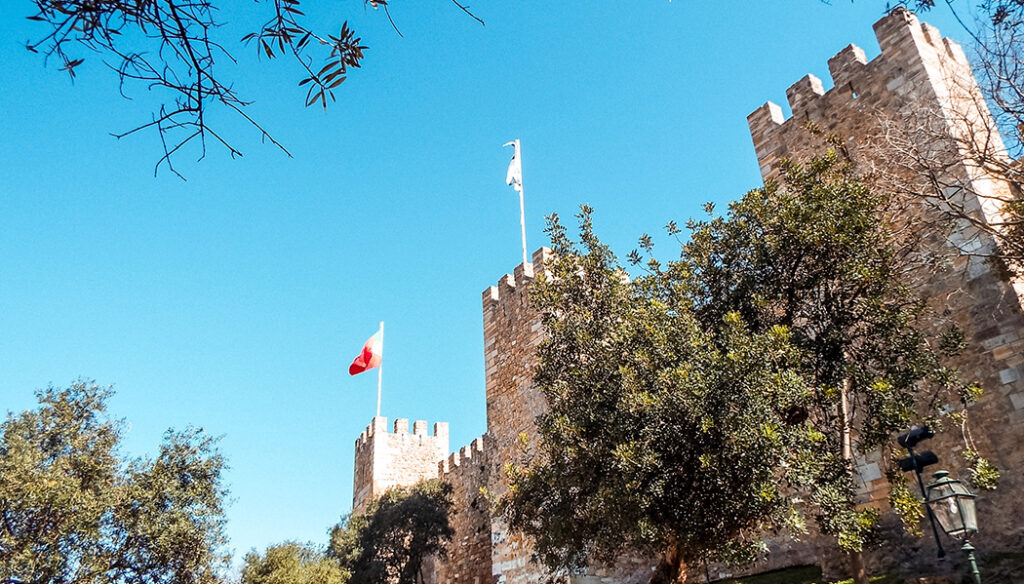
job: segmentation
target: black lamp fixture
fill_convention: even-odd
[[[909,456],[897,461],[900,469],[904,472],[914,471],[923,498],[927,498],[926,489],[921,474],[925,468],[939,462],[938,457],[930,451],[915,452],[915,448],[922,442],[932,439],[935,434],[927,425],[912,428],[907,432],[899,435],[897,439],[899,445],[907,449]],[[926,506],[927,515],[936,544],[938,558],[945,558],[945,551],[941,543],[936,521],[930,506]]]
[[[951,537],[964,541],[962,549],[967,555],[975,584],[982,584],[974,553],[975,549],[970,543],[970,538],[978,529],[975,496],[961,481],[950,477],[947,471],[935,471],[933,482],[926,487],[926,503],[943,530]]]

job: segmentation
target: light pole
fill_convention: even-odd
[[[926,503],[944,531],[950,536],[965,541],[961,549],[966,553],[975,584],[982,584],[974,553],[975,549],[970,543],[970,538],[978,529],[975,501],[975,496],[961,481],[951,478],[947,471],[936,471],[933,482],[927,486]]]

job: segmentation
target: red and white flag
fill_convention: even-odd
[[[380,366],[381,365],[383,344],[383,336],[382,331],[378,331],[366,341],[360,353],[354,360],[350,366],[349,371],[350,375],[355,375]]]

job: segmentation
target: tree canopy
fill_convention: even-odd
[[[778,476],[792,451],[813,447],[812,437],[805,428],[786,423],[787,412],[799,407],[811,395],[800,377],[790,372],[797,358],[784,327],[753,334],[737,314],[729,314],[710,331],[702,330],[683,283],[649,278],[629,282],[609,249],[595,237],[586,208],[581,216],[581,244],[572,243],[556,217],[550,226],[555,259],[535,285],[537,301],[548,337],[539,347],[540,364],[536,380],[551,409],[538,420],[542,457],[512,470],[512,486],[507,504],[511,525],[533,536],[538,554],[552,570],[571,571],[594,561],[609,562],[627,550],[661,556],[657,580],[681,581],[687,564],[715,552],[750,554],[762,529],[786,525],[795,518],[789,497],[778,489]]]
[[[305,545],[294,542],[285,542],[267,548],[263,554],[253,551],[245,555],[241,576],[241,584],[345,584],[348,580],[348,573],[334,558],[328,557],[326,553],[310,544]]]
[[[378,584],[385,582],[400,584],[416,584],[422,581],[422,565],[427,556],[443,553],[454,532],[448,519],[453,505],[451,485],[435,479],[421,482],[411,487],[397,487],[388,490],[371,502],[363,513],[350,516],[331,530],[328,553],[350,571],[350,584]]]
[[[944,416],[938,404],[960,403],[965,406],[980,397],[981,389],[944,364],[944,359],[963,350],[963,336],[956,327],[943,326],[940,319],[910,287],[910,278],[928,278],[932,260],[920,243],[927,234],[892,219],[905,213],[895,197],[867,187],[836,149],[803,165],[788,163],[784,182],[752,191],[729,208],[729,215],[694,224],[690,240],[683,248],[683,261],[668,270],[683,269],[693,274],[695,298],[706,326],[726,311],[738,311],[758,330],[775,326],[787,326],[801,354],[799,372],[814,390],[807,423],[823,436],[820,466],[807,495],[823,532],[835,537],[840,548],[851,553],[856,573],[860,551],[871,541],[878,514],[870,508],[857,508],[853,470],[854,458],[877,449],[892,453],[894,436],[923,419],[940,428]],[[892,472],[894,508],[907,514],[908,524],[915,525],[921,513],[898,472]]]
[[[51,388],[38,392],[39,408],[8,417],[0,428],[0,573],[5,584],[124,584],[142,582],[157,584],[214,584],[226,565],[223,504],[226,492],[220,477],[226,463],[216,448],[216,441],[197,429],[167,432],[156,458],[124,459],[118,451],[124,426],[107,418],[106,403],[112,392],[89,382],[77,382],[64,389]]]
[[[963,348],[955,329],[937,339],[925,305],[905,283],[906,271],[915,266],[914,240],[885,219],[886,195],[871,191],[833,149],[803,165],[789,164],[784,181],[751,191],[730,206],[728,215],[691,223],[678,260],[663,265],[651,257],[651,237],[640,238],[644,253],[629,254],[646,272],[631,281],[593,231],[588,208],[581,214],[580,243],[572,242],[555,216],[549,225],[556,259],[537,283],[533,297],[549,337],[540,346],[536,381],[552,409],[538,420],[542,455],[511,471],[513,487],[506,503],[513,525],[536,538],[538,553],[552,569],[573,569],[593,560],[610,560],[628,548],[662,553],[664,575],[677,580],[685,563],[709,556],[730,560],[749,558],[763,535],[786,526],[798,536],[809,513],[843,551],[858,552],[870,542],[877,512],[856,506],[854,456],[889,447],[895,434],[923,417],[938,425],[943,414],[936,405],[976,400],[981,390],[942,364],[945,355]],[[668,232],[678,236],[682,231],[670,222]]]

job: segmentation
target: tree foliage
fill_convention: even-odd
[[[26,43],[26,48],[56,61],[73,79],[86,58],[97,58],[114,70],[120,79],[122,95],[129,86],[159,90],[167,99],[149,122],[115,136],[123,137],[148,128],[158,131],[164,148],[156,170],[164,163],[175,174],[172,158],[185,145],[197,141],[204,157],[208,140],[224,146],[233,157],[242,155],[207,119],[210,107],[221,107],[249,122],[264,138],[287,152],[244,108],[249,103],[236,91],[233,80],[224,77],[218,63],[233,62],[234,41],[224,38],[222,14],[230,14],[231,5],[210,0],[32,0],[36,11],[27,17],[41,25],[40,35]],[[346,21],[334,32],[308,24],[301,0],[271,0],[266,3],[267,20],[258,29],[244,35],[239,42],[255,49],[260,58],[289,57],[303,73],[298,85],[306,90],[305,105],[319,104],[324,109],[352,70],[360,67],[367,48]],[[387,0],[364,0],[363,5],[382,9],[391,20]],[[451,0],[460,10],[484,24],[456,0]]]
[[[112,392],[87,382],[77,382],[66,388],[39,391],[39,409],[8,415],[0,430],[0,574],[5,584],[123,584],[214,584],[225,564],[222,503],[227,492],[220,481],[225,464],[213,439],[198,430],[168,431],[156,457],[127,460],[118,451],[123,425],[106,417],[106,403]]]
[[[728,215],[689,223],[690,238],[681,242],[681,258],[663,265],[651,257],[652,239],[645,235],[631,260],[646,272],[631,281],[593,231],[588,208],[581,214],[581,243],[571,242],[555,216],[549,226],[556,258],[535,287],[534,299],[549,337],[539,348],[540,363],[536,381],[552,409],[538,420],[542,456],[512,471],[513,488],[506,504],[513,525],[536,538],[538,553],[551,568],[571,569],[595,560],[611,560],[627,548],[663,552],[663,572],[670,578],[679,576],[667,568],[713,554],[729,559],[747,558],[765,533],[785,526],[799,533],[809,512],[845,551],[859,551],[869,543],[876,512],[856,506],[853,456],[889,446],[893,436],[924,416],[938,420],[942,403],[975,400],[980,390],[946,367],[924,304],[905,283],[906,271],[915,265],[914,238],[885,220],[886,197],[867,188],[833,150],[803,166],[789,164],[784,182],[753,190],[730,206]],[[682,231],[670,222],[669,233],[678,236]]]
[[[332,529],[330,535],[329,554],[349,570],[351,584],[379,584],[383,582],[402,584],[416,584],[422,581],[422,564],[427,556],[443,553],[453,534],[449,521],[452,504],[452,486],[435,480],[421,482],[411,487],[397,487],[388,490],[370,503],[364,513],[350,516]]]
[[[776,326],[787,326],[802,355],[800,373],[814,390],[807,423],[824,436],[821,467],[808,500],[819,508],[818,518],[823,531],[837,537],[841,549],[857,551],[866,544],[873,521],[872,511],[856,509],[852,477],[852,456],[880,448],[891,449],[893,437],[923,417],[940,428],[941,406],[950,403],[970,404],[982,391],[943,363],[963,348],[957,328],[941,328],[938,318],[909,286],[908,277],[925,275],[929,264],[919,242],[925,234],[888,221],[889,196],[869,189],[834,149],[804,165],[788,164],[784,184],[771,184],[751,192],[730,207],[729,215],[694,224],[690,241],[683,247],[683,260],[665,273],[683,269],[695,276],[695,298],[704,324],[712,323],[725,311],[738,311],[758,330]]]
[[[328,557],[326,553],[309,544],[305,545],[294,542],[285,542],[267,548],[263,555],[253,551],[245,555],[241,576],[241,584],[345,584],[348,580],[348,574],[334,558]]]
[[[595,561],[609,562],[628,549],[662,556],[656,580],[681,580],[686,564],[710,554],[749,557],[764,530],[789,526],[800,528],[791,499],[779,489],[779,480],[790,473],[790,454],[814,448],[816,436],[788,420],[810,396],[810,389],[793,371],[797,357],[784,326],[754,334],[737,313],[726,314],[707,331],[697,318],[689,282],[653,276],[630,282],[610,251],[594,234],[587,207],[580,216],[581,243],[572,242],[556,216],[549,225],[555,258],[535,284],[534,298],[549,336],[538,348],[540,363],[536,381],[551,409],[538,420],[542,457],[511,469],[512,488],[505,503],[512,526],[534,537],[537,554],[553,570],[572,571]]]

